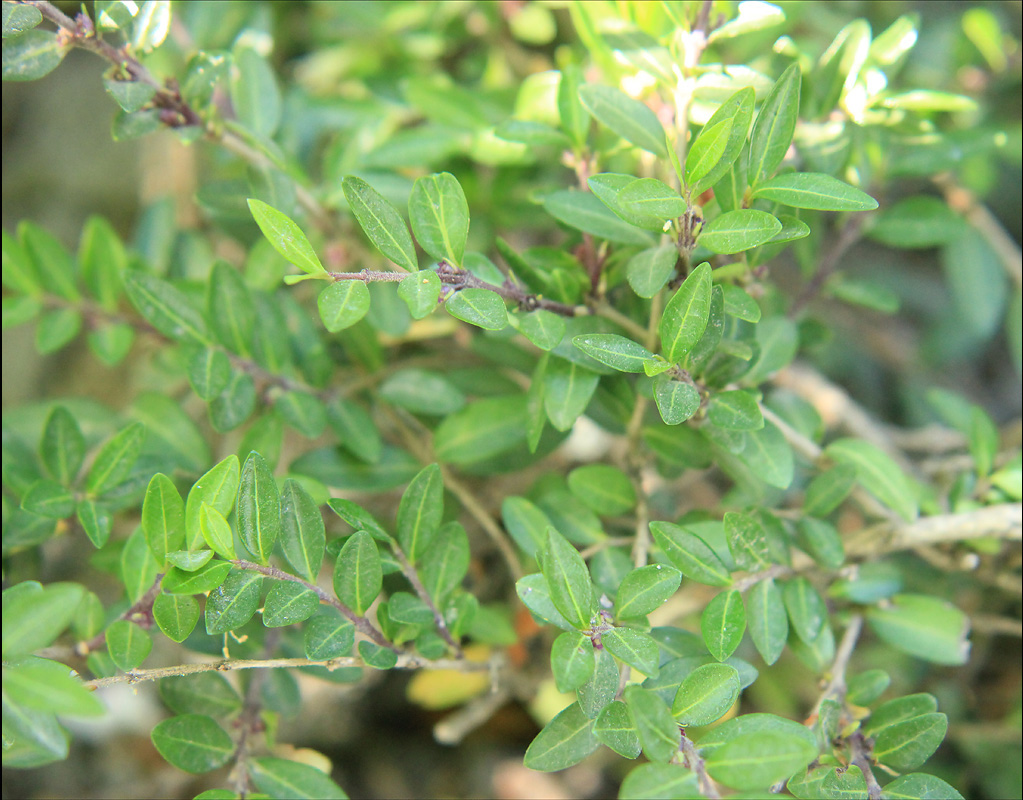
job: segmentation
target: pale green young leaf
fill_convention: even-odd
[[[183,569],[177,566],[171,568],[165,576],[162,582],[162,587],[165,592],[182,595],[194,595],[213,591],[225,581],[232,568],[229,562],[208,559],[193,569]],[[205,549],[204,553],[212,555],[212,551]],[[185,566],[193,567],[192,563]]]
[[[112,532],[112,517],[108,510],[101,505],[88,498],[77,503],[76,516],[80,525],[92,544],[97,548],[102,548],[107,542]]]
[[[654,178],[644,178],[633,181],[622,188],[617,195],[618,203],[631,213],[643,217],[652,216],[664,220],[679,218],[687,209],[686,201],[673,188]]]
[[[748,172],[750,183],[755,188],[763,181],[773,176],[786,155],[794,135],[799,107],[801,79],[800,66],[794,62],[781,75],[765,100],[753,126],[749,153]]]
[[[94,693],[89,691],[75,675],[71,668],[56,661],[32,656],[14,663],[4,665],[3,678],[5,713],[6,718],[9,697],[20,705],[34,710],[51,712],[74,717],[100,717],[107,711]]]
[[[619,173],[599,173],[588,178],[587,184],[593,194],[617,219],[625,222],[634,227],[653,232],[663,232],[665,219],[659,216],[639,213],[631,208],[620,203],[618,197],[620,191],[637,180],[634,175]],[[649,245],[654,243],[647,238],[645,243]]]
[[[600,122],[629,143],[662,157],[666,156],[664,131],[656,115],[647,106],[614,87],[587,83],[579,88],[579,98],[585,108]]]
[[[744,2],[739,4],[737,9],[738,15],[721,26],[714,29],[709,36],[710,42],[734,37],[784,23],[786,19],[784,11],[776,5],[760,0],[754,2]]]
[[[445,172],[419,177],[413,186],[409,201],[409,215],[413,232],[418,243],[428,254],[438,259],[445,259],[455,266],[461,265],[469,227],[469,210],[463,190],[457,179],[451,174]]]
[[[200,548],[204,541],[201,528],[200,517],[203,503],[207,503],[225,516],[234,508],[240,480],[240,462],[232,453],[209,470],[193,485],[188,494],[185,507],[186,547],[191,550]]]
[[[755,209],[743,209],[724,213],[703,225],[698,238],[698,243],[715,253],[724,254],[738,253],[769,241],[782,230],[782,224],[777,218],[766,212]]]
[[[247,203],[252,215],[263,234],[278,253],[307,274],[315,275],[326,272],[314,249],[303,231],[290,217],[264,202],[254,198],[248,198]]]
[[[234,546],[234,535],[230,525],[222,513],[211,507],[207,503],[203,503],[200,513],[200,525],[205,542],[216,554],[227,560],[233,560],[237,558]]]
[[[237,521],[239,538],[245,547],[259,563],[266,564],[281,531],[281,508],[280,493],[270,467],[259,453],[251,452],[242,468],[237,501]]]
[[[557,105],[562,129],[569,137],[576,149],[582,148],[586,142],[591,120],[589,113],[580,101],[579,89],[583,82],[582,69],[578,64],[568,63],[561,71],[557,94]]]
[[[382,567],[379,553],[371,535],[365,531],[358,531],[347,539],[336,560],[333,580],[335,592],[343,604],[359,615],[363,615],[379,594],[382,587]]]
[[[753,88],[747,86],[737,91],[720,106],[706,123],[703,130],[709,133],[726,121],[731,121],[724,149],[719,159],[702,178],[694,178],[689,181],[689,189],[693,197],[697,197],[707,189],[716,184],[730,171],[733,165],[743,154],[752,121],[755,103],[755,94]],[[722,210],[733,210],[738,206],[734,204],[721,203]],[[741,174],[745,181],[745,169]],[[701,130],[700,139],[704,135]],[[745,189],[744,182],[741,190]]]
[[[699,182],[705,179],[720,162],[729,143],[733,120],[725,118],[718,122],[709,122],[701,131],[689,150],[686,159],[684,176],[686,185],[690,191],[694,191]]]
[[[654,354],[641,345],[625,337],[615,334],[605,334],[593,333],[573,336],[573,345],[598,361],[620,372],[641,373],[644,369],[644,363],[654,358]]]
[[[361,227],[375,247],[386,257],[408,272],[416,272],[419,268],[412,239],[406,224],[395,207],[378,192],[362,179],[352,176],[348,176],[343,179],[342,188],[350,207]]]
[[[42,355],[48,355],[62,349],[78,336],[81,330],[83,319],[81,313],[74,309],[68,308],[64,308],[43,312],[36,330],[35,343],[37,351]]]

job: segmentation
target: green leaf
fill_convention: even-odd
[[[947,715],[940,713],[929,713],[898,722],[884,728],[876,735],[873,756],[881,763],[900,772],[905,772],[919,767],[935,752],[944,739],[948,726]]]
[[[450,522],[441,527],[430,548],[426,550],[422,556],[418,570],[427,594],[438,604],[460,585],[467,572],[470,561],[469,541],[464,528],[458,522]]]
[[[354,625],[335,608],[328,606],[321,606],[303,627],[304,652],[307,658],[316,661],[346,656],[350,653],[354,644]]]
[[[596,610],[593,588],[586,565],[576,548],[553,528],[548,528],[541,567],[553,604],[563,617],[574,627],[580,630],[588,629],[593,615]]]
[[[698,243],[715,253],[724,254],[738,253],[769,241],[782,230],[782,224],[777,218],[766,212],[755,209],[741,209],[724,213],[703,225],[698,237]]]
[[[676,764],[649,763],[641,765],[629,772],[622,783],[618,800],[698,800],[703,797],[700,791],[698,778],[695,773]]]
[[[782,593],[772,579],[757,582],[749,591],[745,598],[749,631],[755,647],[768,665],[775,663],[784,649],[789,631],[788,617]]]
[[[827,174],[801,172],[781,175],[759,183],[751,196],[755,199],[763,199],[797,208],[837,211],[862,211],[873,210],[879,206],[876,200],[862,191]]]
[[[681,526],[668,522],[656,521],[650,523],[651,533],[664,554],[686,577],[709,586],[728,586],[731,582],[730,572],[710,546],[695,533]]]
[[[588,178],[587,184],[594,196],[618,219],[643,230],[659,233],[664,232],[665,220],[662,216],[641,213],[619,201],[619,194],[624,188],[637,181],[634,175],[619,173],[599,173]],[[677,249],[673,246],[667,245],[674,252],[676,260],[678,256]],[[653,243],[648,236],[643,244],[648,246]]]
[[[178,595],[161,593],[155,598],[153,606],[153,617],[161,631],[174,642],[181,643],[191,634],[197,623],[200,614],[199,605],[194,597],[185,595]]]
[[[107,628],[105,638],[107,649],[112,659],[119,669],[125,672],[130,672],[139,666],[149,654],[152,648],[152,642],[147,632],[133,622],[121,619],[114,622]]]
[[[350,327],[360,321],[369,311],[371,300],[369,290],[363,281],[357,280],[337,281],[325,287],[318,295],[317,302],[320,317],[326,329],[332,334]]]
[[[121,552],[120,565],[120,577],[132,602],[136,602],[142,598],[153,584],[160,567],[156,562],[149,548],[141,528],[137,528],[129,537]]]
[[[595,665],[594,647],[587,634],[574,631],[566,632],[559,635],[553,643],[550,656],[552,672],[558,691],[566,693],[575,691],[592,678]]]
[[[157,562],[163,566],[167,553],[182,549],[185,542],[185,505],[173,482],[164,474],[158,473],[151,479],[143,502],[141,523],[148,544]]]
[[[707,769],[712,778],[728,787],[743,790],[765,790],[772,785],[789,777],[809,764],[817,755],[816,748],[803,739],[772,730],[741,734],[713,751],[706,759]]]
[[[322,516],[318,506],[300,482],[290,479],[285,483],[281,501],[281,519],[282,523],[281,540],[282,551],[287,560],[300,576],[311,582],[315,582],[322,563],[325,546],[325,528]]]
[[[620,190],[617,197],[618,203],[634,214],[641,216],[654,216],[663,220],[679,218],[687,211],[686,201],[673,188],[654,178],[643,178],[631,182]]]
[[[625,688],[624,699],[635,727],[644,753],[651,762],[666,762],[678,754],[681,742],[680,731],[666,703],[655,693],[633,684]]]
[[[466,288],[453,293],[445,302],[445,309],[453,316],[485,330],[500,330],[508,326],[508,316],[503,298],[495,292],[481,288]]]
[[[387,402],[415,413],[436,416],[444,416],[460,410],[466,403],[465,395],[454,385],[440,373],[413,368],[395,370],[380,386],[379,393]]]
[[[585,715],[591,719],[596,719],[602,709],[615,699],[619,689],[620,673],[615,659],[604,649],[595,650],[596,661],[593,678],[581,687],[577,692],[578,702]]]
[[[673,272],[678,258],[678,250],[672,245],[663,245],[657,247],[645,249],[630,258],[626,268],[626,273],[629,284],[638,296],[645,298],[651,298],[661,290]]]
[[[5,39],[15,37],[37,26],[42,20],[42,14],[35,6],[17,5],[9,3],[2,6],[2,34]]]
[[[557,220],[571,227],[612,242],[643,246],[649,246],[653,243],[649,234],[624,221],[614,213],[593,193],[573,190],[559,190],[547,196],[543,204],[546,211]]]
[[[641,754],[641,745],[636,728],[629,714],[627,705],[623,701],[615,700],[604,707],[595,720],[592,730],[597,739],[620,755],[633,760]]]
[[[311,765],[283,759],[270,757],[259,757],[249,760],[247,766],[249,774],[257,787],[268,796],[277,800],[345,800],[348,796],[330,777]]]
[[[68,489],[53,481],[44,479],[36,482],[31,486],[22,498],[21,508],[33,514],[53,519],[61,519],[71,516],[75,511],[75,499],[73,493]]]
[[[830,569],[837,569],[845,562],[845,553],[841,538],[836,528],[831,523],[811,517],[804,517],[799,523],[797,529],[797,544],[818,563]]]
[[[593,720],[586,716],[578,703],[573,703],[558,714],[544,727],[527,748],[524,758],[524,765],[531,769],[543,772],[558,771],[578,763],[597,749],[600,743],[593,733]]]
[[[650,677],[656,677],[659,671],[659,649],[656,641],[648,634],[635,629],[622,627],[616,627],[602,633],[601,642],[608,652],[621,661],[629,665],[643,674]]]
[[[140,111],[156,96],[157,88],[150,84],[136,80],[121,80],[111,77],[103,77],[104,88],[124,111],[129,114]]]
[[[914,594],[899,594],[884,604],[868,609],[867,618],[871,626],[880,638],[900,650],[934,663],[948,665],[960,665],[967,662],[971,645],[967,638],[969,630],[969,619],[952,604],[936,597]]]
[[[727,430],[758,430],[764,427],[764,420],[755,394],[749,390],[731,390],[713,394],[708,403],[708,418],[711,423],[720,428]]]
[[[645,616],[661,606],[677,591],[681,582],[681,573],[673,567],[660,564],[651,564],[631,571],[623,578],[615,598],[615,616],[620,619]]]
[[[553,350],[563,339],[566,329],[566,325],[563,317],[545,309],[538,309],[518,317],[518,326],[521,333],[532,343],[542,350],[547,351]]]
[[[560,431],[568,431],[585,411],[599,383],[600,375],[571,361],[555,358],[548,363],[544,378],[544,407],[553,426]]]
[[[723,519],[729,549],[738,568],[750,571],[762,570],[769,566],[772,561],[767,539],[767,534],[761,522],[753,515],[727,511]]]
[[[441,289],[441,283],[437,273],[431,270],[423,270],[411,274],[402,279],[397,290],[399,296],[407,304],[411,316],[415,319],[423,319],[436,309]]]
[[[85,453],[85,441],[77,422],[68,410],[62,406],[55,406],[46,421],[40,446],[40,456],[50,475],[63,486],[70,486],[77,476],[83,462]]]
[[[846,438],[833,441],[825,450],[825,454],[840,464],[848,464],[855,467],[859,483],[879,500],[909,522],[918,515],[918,506],[911,485],[902,471],[889,456],[875,445],[859,439]]]
[[[36,348],[41,355],[47,355],[58,351],[67,345],[79,334],[82,324],[82,315],[75,309],[66,308],[45,312],[42,316],[36,329]]]
[[[159,683],[159,694],[164,703],[173,711],[179,714],[205,713],[214,717],[224,717],[234,714],[242,708],[242,701],[238,694],[222,674],[215,672],[205,672],[186,676],[176,676],[162,679]]]
[[[154,276],[132,270],[125,275],[125,287],[127,295],[140,314],[161,333],[178,341],[190,341],[205,345],[210,342],[205,320],[189,301],[185,294],[168,282]]]
[[[181,571],[188,572],[194,572],[202,568],[213,558],[214,554],[212,550],[207,549],[203,549],[198,551],[178,550],[167,554],[167,562]]]
[[[219,561],[210,561],[191,571],[183,570],[177,567],[172,568],[163,579],[162,588],[167,592],[180,595],[191,595],[210,592],[217,588],[224,582],[231,570],[232,566],[229,562]]]
[[[755,188],[763,181],[773,176],[783,160],[792,140],[795,129],[799,107],[801,78],[800,67],[794,62],[780,76],[763,104],[752,129],[748,168],[750,184]]]
[[[845,463],[840,463],[816,475],[807,487],[804,499],[803,510],[807,515],[815,517],[823,517],[835,510],[848,495],[856,481],[857,475],[857,469],[853,464]]]
[[[86,491],[92,497],[97,497],[114,488],[126,478],[140,455],[146,435],[146,427],[140,423],[133,423],[107,440],[97,454],[90,469],[86,484]]]
[[[706,123],[697,140],[699,143],[706,135],[713,138],[723,134],[714,131],[723,131],[722,127],[727,120],[731,122],[723,150],[719,158],[703,177],[687,177],[688,188],[693,197],[697,197],[707,189],[716,184],[728,173],[732,165],[740,156],[745,147],[754,111],[755,99],[753,87],[746,87],[736,92],[720,106]],[[708,150],[716,149],[711,140],[706,143]],[[687,170],[691,156],[687,156]]]
[[[231,374],[231,367],[229,359],[223,351],[210,347],[197,349],[189,360],[187,368],[189,381],[197,395],[205,401],[210,401],[221,394],[229,382]]]
[[[691,383],[672,379],[669,375],[660,375],[654,381],[654,394],[657,407],[663,421],[668,425],[679,425],[694,415],[700,406],[700,397],[699,390]]]
[[[644,371],[644,362],[654,358],[654,354],[641,345],[625,337],[619,335],[593,333],[573,336],[573,345],[601,363],[621,372],[640,373]]]
[[[771,423],[766,423],[762,430],[745,433],[746,444],[739,456],[742,462],[758,477],[770,486],[782,489],[788,488],[794,478],[794,459],[791,447],[780,430]]]
[[[6,724],[9,698],[21,706],[36,710],[78,717],[102,716],[107,711],[94,693],[85,688],[70,668],[59,662],[37,657],[29,657],[14,663],[4,664],[3,671],[4,705],[4,718]]]
[[[207,634],[212,635],[223,634],[241,627],[251,619],[259,605],[263,577],[258,573],[241,570],[233,570],[224,581],[211,592],[207,599],[205,611],[205,622]]]
[[[963,800],[963,796],[953,787],[943,780],[933,775],[921,773],[900,776],[883,787],[881,796],[883,800]]]
[[[573,469],[566,478],[570,491],[593,511],[603,516],[612,516],[626,513],[636,505],[635,490],[628,476],[617,468],[606,464],[590,464]]]
[[[803,642],[810,644],[818,638],[824,626],[827,616],[827,607],[819,592],[806,578],[798,577],[786,582],[782,590],[784,603],[793,629]]]
[[[55,32],[40,30],[29,30],[5,41],[2,50],[2,81],[30,81],[39,79],[53,71],[62,61],[67,49],[62,45]]]
[[[362,179],[352,176],[343,178],[342,189],[351,209],[360,225],[372,243],[383,255],[408,272],[417,272],[418,266],[414,246],[407,226],[394,206]]]
[[[234,545],[234,534],[224,515],[204,502],[200,514],[200,527],[206,544],[218,555],[227,560],[233,560],[237,558]]]
[[[247,203],[252,215],[263,234],[277,252],[304,272],[311,275],[315,275],[326,272],[310,242],[303,231],[290,217],[273,207],[255,198],[248,198]]]
[[[235,747],[230,737],[211,717],[197,714],[185,714],[162,721],[152,730],[151,737],[154,745],[164,759],[179,769],[194,774],[209,772],[226,764],[234,753]]]
[[[78,521],[92,544],[97,548],[101,548],[108,542],[112,529],[112,519],[110,513],[102,506],[89,499],[84,499],[77,504],[76,514]]]
[[[868,237],[892,247],[913,249],[930,247],[947,244],[964,234],[967,225],[944,201],[931,196],[913,196],[902,200],[883,210],[872,219],[872,224],[867,231]]]
[[[851,704],[865,706],[875,702],[885,691],[891,683],[891,678],[888,673],[881,669],[873,669],[851,676],[847,682],[847,699]]]
[[[19,223],[18,234],[23,248],[22,252],[31,265],[33,284],[38,279],[39,289],[73,302],[80,300],[80,293],[76,283],[78,269],[73,258],[57,237],[41,227],[29,221]],[[9,256],[4,264],[6,275],[15,259]],[[4,43],[5,59],[6,52],[11,43]],[[13,248],[9,246],[5,249],[9,252]]]
[[[429,465],[419,472],[411,482],[401,498],[397,514],[397,537],[399,544],[411,563],[415,564],[430,548],[439,528],[443,513],[443,481],[439,465],[435,463]]]
[[[663,313],[658,329],[665,359],[676,364],[698,343],[706,328],[710,312],[711,292],[711,268],[708,262],[702,262],[687,278],[668,302]]]
[[[546,530],[552,523],[545,513],[530,501],[522,497],[511,496],[504,499],[501,509],[502,520],[506,529],[522,550],[532,558],[536,558],[538,552],[542,550],[546,541]]]
[[[235,68],[231,71],[230,92],[231,103],[239,121],[258,136],[272,138],[279,126],[282,114],[282,99],[273,68],[266,58],[250,46],[235,46],[233,63]]]
[[[267,627],[282,627],[307,620],[315,613],[319,605],[319,599],[315,592],[303,585],[290,581],[275,581],[267,595],[263,608],[263,624]]]
[[[202,507],[204,502],[226,516],[234,507],[240,481],[240,465],[237,456],[229,455],[209,470],[193,485],[188,494],[185,507],[186,547],[191,550],[200,548],[204,542],[200,518]]]
[[[641,102],[630,97],[615,87],[587,83],[579,88],[579,98],[583,105],[597,120],[627,141],[636,146],[662,157],[666,157],[665,138],[664,131],[655,113]]]
[[[506,397],[487,398],[470,404],[461,410],[447,417],[436,430],[434,437],[434,453],[441,462],[463,465],[481,461],[509,450],[524,441],[525,409],[525,397],[520,394]]]
[[[698,182],[706,178],[720,161],[729,142],[733,123],[733,119],[722,119],[721,121],[707,124],[701,131],[688,152],[685,165],[685,184],[691,191]]]
[[[409,199],[409,214],[413,233],[420,246],[429,254],[438,259],[446,259],[455,266],[461,265],[469,227],[469,211],[463,190],[455,177],[446,172],[421,177],[416,180]]]
[[[738,16],[713,30],[708,38],[710,42],[734,37],[784,23],[786,19],[784,11],[776,5],[766,2],[755,2],[738,6]]]
[[[262,564],[266,564],[281,531],[281,504],[279,491],[271,470],[264,459],[256,452],[249,454],[242,469],[237,504],[237,523],[239,536],[246,549]]]
[[[572,631],[576,628],[566,620],[557,609],[552,601],[549,588],[542,574],[534,573],[519,579],[516,583],[516,592],[522,602],[531,613],[542,622],[552,624],[563,630]]]
[[[739,645],[746,627],[746,614],[742,602],[741,594],[734,590],[727,590],[716,595],[705,607],[701,617],[701,628],[703,639],[711,654],[719,661],[723,661],[731,655]]]
[[[732,706],[738,697],[740,689],[739,673],[731,665],[710,663],[696,668],[681,682],[672,706],[672,714],[681,726],[698,726],[711,724],[721,718]]]
[[[274,406],[283,420],[292,428],[307,438],[312,439],[317,437],[322,433],[326,423],[326,409],[320,399],[310,393],[296,390],[291,390],[278,395]]]
[[[382,587],[382,568],[379,553],[371,535],[365,531],[359,531],[347,539],[336,560],[333,580],[335,592],[342,603],[359,615],[363,615],[379,594]]]
[[[590,126],[590,115],[580,101],[579,89],[583,82],[581,66],[570,62],[561,70],[557,93],[557,106],[562,130],[568,135],[577,150],[585,145]]]

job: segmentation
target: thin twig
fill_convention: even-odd
[[[697,776],[700,794],[708,800],[718,800],[721,796],[716,784],[707,772],[705,761],[700,755],[693,741],[683,733],[680,748],[684,758],[684,765],[693,771]]]
[[[863,226],[866,220],[866,212],[858,212],[849,217],[845,225],[831,249],[821,258],[816,273],[793,303],[789,310],[788,315],[789,319],[796,319],[805,307],[817,297],[822,290],[826,282],[837,269],[842,259],[851,247],[861,238]]]

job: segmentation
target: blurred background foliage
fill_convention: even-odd
[[[269,52],[284,89],[277,140],[299,157],[305,180],[327,187],[327,206],[342,207],[341,175],[358,173],[401,206],[417,174],[444,169],[456,174],[474,211],[469,249],[487,249],[497,235],[520,247],[561,241],[529,197],[536,187],[561,188],[572,181],[567,169],[482,131],[515,115],[540,120],[553,101],[544,73],[581,58],[582,49],[566,2],[243,2],[181,3],[171,39],[149,66],[156,75],[187,75],[184,52],[232,48],[243,29],[251,47]],[[5,83],[3,94],[3,227],[10,232],[22,218],[40,223],[73,249],[88,216],[101,213],[154,264],[169,264],[169,274],[201,278],[216,254],[239,259],[239,244],[253,246],[259,237],[246,209],[230,203],[229,183],[247,179],[244,165],[207,146],[183,146],[170,131],[120,143],[110,139],[115,107],[103,90],[104,62],[78,50],[54,73],[33,84]],[[811,353],[814,364],[881,419],[903,429],[935,421],[923,389],[934,386],[955,390],[985,408],[1018,442],[1021,408],[1019,357],[1007,343],[1004,325],[1020,325],[1019,291],[984,249],[953,258],[937,249],[895,249],[865,240],[855,245],[842,264],[848,274],[880,284],[897,297],[902,310],[896,318],[825,302],[803,326],[819,340]],[[768,29],[713,45],[704,60],[744,64],[772,76],[781,70],[784,33],[802,53],[821,54],[849,21],[863,17],[876,34],[906,13],[919,17],[919,37],[898,79],[901,90],[919,87],[971,97],[975,104],[933,116],[933,124],[952,144],[944,156],[958,186],[977,197],[1018,244],[1021,238],[1021,4],[1017,2],[850,2],[780,2],[788,19],[783,28]],[[520,797],[605,796],[615,793],[622,766],[609,751],[555,777],[531,773],[522,766],[521,753],[539,728],[527,709],[511,703],[457,749],[437,745],[430,731],[441,715],[406,703],[408,676],[391,672],[351,687],[314,684],[300,715],[287,719],[280,739],[322,751],[343,771],[342,784],[353,797]],[[928,768],[972,797],[1020,797],[1021,652],[1019,635],[979,634],[969,666],[957,670],[934,667],[866,641],[857,649],[861,667],[882,666],[894,677],[893,691],[931,691],[950,718],[949,737]],[[159,713],[150,687],[136,695],[124,689],[124,710],[76,736],[69,760],[37,770],[4,773],[4,796],[191,796],[206,783],[173,770],[153,751],[148,734]],[[142,389],[160,387],[159,376],[142,371],[136,358],[102,370],[82,341],[45,359],[35,355],[30,326],[3,333],[3,411],[37,398],[78,395],[121,409]],[[815,677],[788,654],[775,670],[765,670],[743,698],[744,711],[763,710],[796,718],[817,696]],[[1000,608],[1018,620],[1020,598],[906,557],[910,580],[968,610]],[[913,194],[942,191],[912,168],[912,153],[886,167],[898,174],[881,206]],[[464,105],[431,103],[430,87],[442,78],[466,88]],[[772,268],[781,285],[799,285],[799,249]],[[265,187],[280,209],[295,205],[294,189],[283,183]],[[278,284],[283,264],[267,261],[266,286]],[[354,250],[326,256],[357,265],[360,253]],[[486,585],[486,564],[476,564],[477,582]],[[78,4],[60,3],[72,15]]]

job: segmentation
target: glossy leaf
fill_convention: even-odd
[[[519,598],[532,615],[542,622],[552,624],[563,630],[572,631],[576,628],[558,611],[551,598],[550,590],[542,574],[537,573],[524,576],[516,582],[516,592]]]
[[[588,628],[595,609],[594,593],[588,570],[577,549],[553,528],[548,528],[541,567],[554,606],[566,620],[576,628],[581,630]]]
[[[593,727],[593,733],[600,741],[620,755],[633,760],[641,754],[641,745],[636,728],[629,713],[626,705],[623,701],[617,700],[605,706],[595,720]]]
[[[701,628],[703,639],[710,653],[719,661],[723,661],[731,655],[739,645],[746,627],[746,615],[740,592],[733,590],[727,590],[716,595],[704,608],[701,618]]]
[[[718,122],[709,122],[701,131],[689,150],[686,158],[685,169],[685,184],[691,189],[710,174],[720,161],[730,138],[731,130],[733,123],[733,119],[723,119]]]
[[[370,605],[380,593],[382,586],[382,567],[377,547],[369,533],[361,530],[348,538],[337,557],[333,579],[335,592],[342,603],[359,615],[365,614]]]
[[[501,296],[491,290],[480,288],[465,288],[451,295],[445,302],[445,309],[453,316],[485,330],[501,330],[508,325],[508,316],[504,301]]]
[[[594,334],[577,335],[573,339],[573,345],[601,363],[621,372],[641,373],[645,362],[654,358],[654,354],[641,345],[625,337],[615,334]]]
[[[673,523],[657,521],[650,524],[651,533],[664,554],[686,577],[709,586],[728,586],[731,582],[731,577],[728,569],[710,546],[694,532]]]
[[[738,697],[740,689],[739,673],[731,665],[711,663],[698,667],[685,678],[680,685],[672,706],[672,714],[681,726],[696,726],[707,725],[720,719],[732,706]]]
[[[681,582],[681,573],[673,567],[660,564],[652,564],[630,571],[622,580],[615,599],[615,612],[617,617],[622,619],[645,616],[661,606],[676,592]]]
[[[799,64],[792,64],[780,76],[763,104],[752,129],[748,171],[750,183],[754,188],[774,174],[783,160],[792,140],[795,130],[800,98],[801,74]]]
[[[573,703],[558,714],[543,728],[526,750],[524,761],[525,767],[542,772],[558,771],[578,763],[595,750],[601,744],[592,732],[593,720],[584,714],[578,703]]]
[[[258,199],[250,198],[246,201],[250,211],[261,231],[276,251],[288,261],[306,273],[312,275],[326,273],[314,249],[303,231],[292,219],[282,212]]]
[[[710,310],[711,292],[711,269],[709,264],[704,261],[686,279],[681,286],[667,303],[659,325],[659,333],[665,358],[669,361],[677,363],[698,343],[706,328]]]
[[[719,158],[702,177],[692,176],[686,178],[692,196],[696,197],[722,179],[740,156],[746,145],[754,110],[754,90],[750,87],[745,87],[736,92],[720,106],[706,123],[697,140],[699,143],[705,135],[713,137],[723,134],[725,122],[730,122],[725,143]],[[710,149],[711,141],[707,141],[706,146]],[[690,157],[687,156],[687,171]]]
[[[153,617],[159,628],[168,638],[177,643],[183,642],[193,631],[198,621],[200,613],[199,604],[193,596],[162,593],[155,598],[153,605]]]
[[[705,224],[699,234],[698,243],[715,253],[724,254],[738,253],[769,241],[782,230],[782,223],[772,215],[756,209],[742,209],[724,213]]]
[[[211,635],[221,634],[240,628],[252,618],[259,604],[262,582],[262,576],[254,572],[235,570],[218,586],[208,596],[205,609],[205,623],[207,633]]]
[[[941,713],[929,713],[898,722],[884,728],[876,735],[873,756],[881,763],[897,771],[904,772],[920,767],[937,749],[944,739],[948,726],[947,716]]]
[[[876,200],[857,188],[826,174],[803,172],[780,175],[758,184],[752,196],[796,208],[812,209],[832,211],[866,211],[876,209],[878,205]]]
[[[407,226],[395,207],[378,192],[363,180],[353,176],[343,178],[342,189],[352,211],[363,230],[372,243],[383,255],[408,272],[414,272],[419,269],[412,240]]]
[[[758,582],[750,589],[745,598],[748,628],[752,640],[757,650],[768,665],[775,663],[783,651],[788,638],[789,628],[788,616],[782,593],[773,580],[769,579]]]
[[[154,745],[164,759],[174,766],[192,774],[199,774],[211,771],[226,764],[234,752],[234,744],[230,737],[211,717],[198,714],[184,714],[160,722],[153,730],[151,736]]]
[[[637,100],[633,99],[617,88],[593,84],[587,84],[579,88],[579,98],[583,105],[597,120],[627,141],[658,156],[666,156],[664,131],[654,112]]]
[[[671,187],[656,179],[644,178],[631,182],[619,191],[617,197],[618,202],[634,214],[657,217],[665,220],[678,218],[687,211],[686,201]]]
[[[420,177],[415,181],[409,201],[409,214],[413,232],[418,243],[428,254],[438,259],[446,259],[453,265],[461,265],[469,227],[469,210],[462,187],[454,176],[445,172]]]
[[[281,546],[286,559],[300,576],[311,582],[315,582],[322,563],[325,544],[325,528],[322,516],[319,508],[300,482],[289,479],[285,484],[281,499]]]
[[[266,461],[258,453],[252,452],[247,458],[241,472],[237,505],[237,521],[239,537],[247,550],[262,564],[266,564],[281,531],[281,500],[276,481]]]
[[[208,556],[212,556],[212,551],[205,550],[207,557],[206,561],[193,569],[186,570],[176,566],[171,568],[163,579],[162,586],[165,592],[182,595],[193,595],[212,591],[224,582],[232,567],[230,563],[222,561],[209,561]]]

